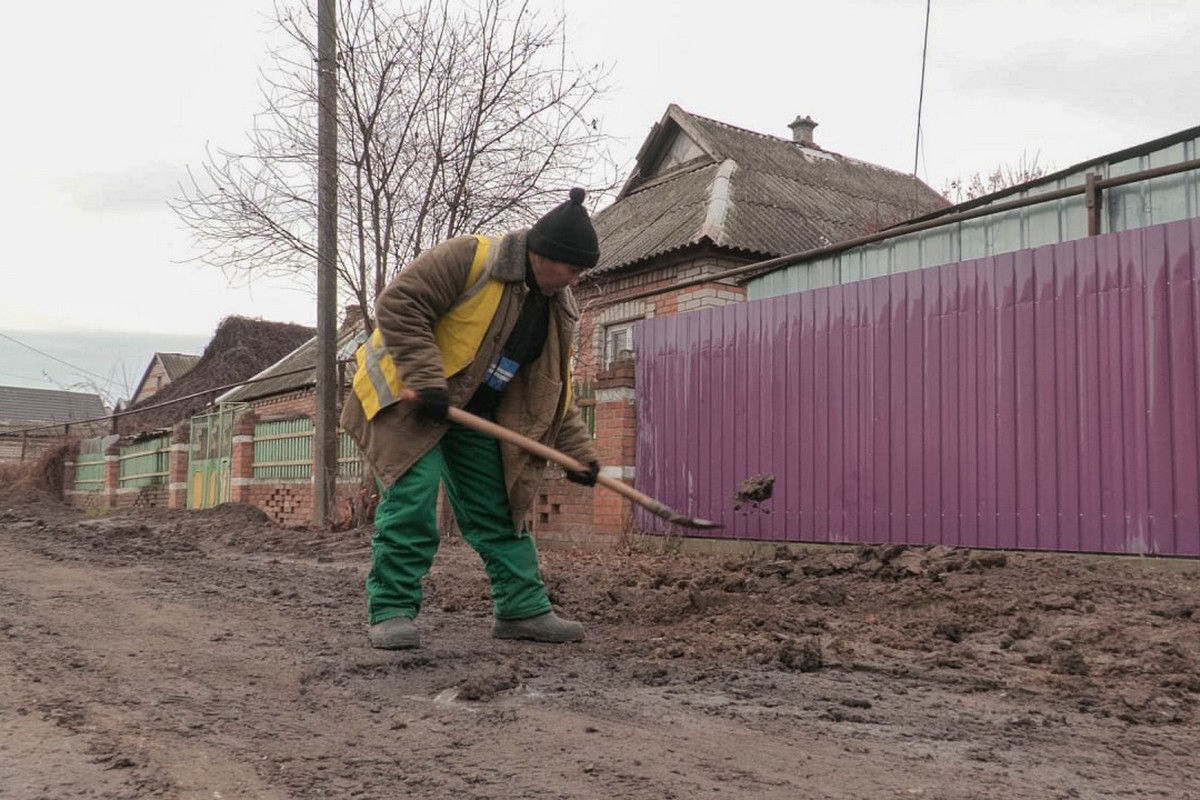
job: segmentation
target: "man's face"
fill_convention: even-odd
[[[545,295],[549,296],[566,287],[572,287],[579,282],[583,269],[567,263],[553,260],[535,252],[529,251],[529,257],[531,266],[540,291]]]

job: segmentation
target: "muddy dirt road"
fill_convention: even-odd
[[[277,529],[251,509],[233,506],[184,514],[133,511],[91,518],[34,496],[0,497],[0,798],[788,798],[1200,798],[1200,591],[1200,564],[894,548],[816,548],[758,556],[686,556],[647,551],[613,555],[543,554],[548,583],[561,610],[588,623],[588,639],[580,645],[548,646],[491,640],[486,584],[474,553],[456,541],[446,541],[430,578],[423,650],[391,654],[366,647],[361,587],[368,561],[368,530],[332,534]]]

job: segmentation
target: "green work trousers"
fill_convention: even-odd
[[[519,621],[552,610],[539,569],[535,542],[526,530],[514,531],[498,441],[483,434],[451,422],[442,440],[410,468],[391,488],[382,492],[375,518],[375,531],[372,541],[372,566],[366,582],[369,619],[371,625],[399,615],[415,618],[422,605],[422,579],[430,569],[441,539],[435,512],[439,481],[443,481],[458,525],[466,541],[480,554],[489,579],[495,617]]]

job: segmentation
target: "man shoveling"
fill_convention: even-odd
[[[585,191],[576,187],[565,201],[528,228],[499,237],[465,236],[446,241],[420,255],[391,281],[376,301],[376,331],[357,353],[358,369],[340,422],[362,449],[382,487],[372,542],[372,566],[366,582],[371,645],[385,650],[418,647],[421,639],[414,623],[422,605],[421,579],[429,571],[440,540],[436,517],[438,486],[442,481],[465,540],[481,555],[490,584],[494,610],[493,637],[567,643],[584,638],[583,625],[556,616],[542,581],[535,544],[523,524],[547,461],[446,419],[450,407],[461,408],[566,453],[588,469],[567,472],[567,479],[593,487],[600,469],[592,439],[571,397],[570,350],[580,313],[570,289],[599,258],[598,240],[583,202]]]

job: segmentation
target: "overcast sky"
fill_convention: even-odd
[[[114,0],[65,0],[54,3],[15,3],[6,11],[6,42],[0,53],[7,99],[0,160],[3,286],[0,297],[0,361],[0,383],[48,387],[78,382],[60,365],[13,343],[13,338],[110,380],[142,371],[154,350],[201,350],[221,318],[233,313],[315,325],[314,299],[306,288],[262,283],[232,289],[218,270],[187,263],[193,244],[168,206],[188,168],[202,163],[207,145],[239,148],[261,102],[257,74],[275,34],[271,0]],[[598,110],[604,130],[617,137],[614,154],[627,167],[651,126],[673,101],[692,112],[783,138],[796,115],[811,115],[819,124],[814,138],[827,149],[906,172],[912,170],[926,0],[689,0],[594,0],[566,3],[568,42],[579,64],[609,63],[613,89]],[[937,190],[949,179],[1036,157],[1042,166],[1059,168],[1200,124],[1200,3],[1189,0],[933,0],[918,174]],[[96,346],[64,356],[51,333]],[[555,14],[564,0],[531,0],[531,6]]]

